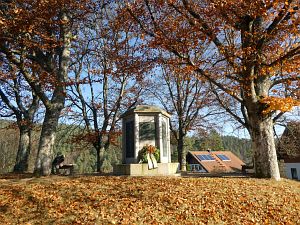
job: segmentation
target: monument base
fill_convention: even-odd
[[[120,175],[141,176],[155,176],[174,175],[179,175],[179,163],[158,163],[158,167],[154,169],[148,169],[148,164],[142,163],[144,164],[118,164],[114,166],[113,170],[113,174],[116,175]]]

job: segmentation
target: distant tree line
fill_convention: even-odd
[[[76,164],[75,168],[78,173],[91,173],[97,170],[97,164],[96,155],[92,145],[88,143],[73,141],[77,138],[76,133],[83,131],[76,126],[70,125],[59,125],[58,134],[54,147],[54,156],[58,153],[63,154],[67,163],[74,163]],[[249,139],[242,139],[232,136],[221,136],[217,131],[213,130],[204,137],[195,136],[187,136],[185,139],[185,148],[189,151],[208,150],[206,149],[217,150],[229,150],[233,152],[245,162],[250,163],[252,159],[251,152],[251,145]],[[17,141],[19,137],[18,130],[13,126],[13,122],[11,121],[0,120],[0,129],[6,132],[0,132],[0,173],[4,173],[11,172],[15,164],[18,146],[18,142]],[[108,173],[113,171],[113,165],[121,162],[121,156],[122,152],[121,145],[121,138],[119,136],[118,145],[111,145],[109,150],[105,153],[101,171]],[[30,158],[29,159],[29,170],[31,173],[34,169],[34,162],[37,152],[39,131],[34,132],[33,150]],[[177,142],[173,140],[172,143],[172,161],[177,162]]]
[[[195,135],[186,137],[185,142],[186,148],[190,151],[203,151],[207,150],[218,151],[231,151],[235,154],[247,164],[253,163],[251,143],[251,140],[244,138],[239,138],[235,136],[223,136],[219,134],[216,130],[213,129],[204,136]]]

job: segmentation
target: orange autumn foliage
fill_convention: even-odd
[[[185,0],[172,0],[168,1],[152,0],[138,0],[133,3],[128,4],[128,12],[143,34],[148,36],[149,46],[171,53],[178,58],[172,64],[186,65],[187,72],[196,71],[204,78],[241,103],[255,99],[254,104],[262,102],[257,101],[262,95],[266,96],[268,85],[279,87],[281,83],[280,90],[287,89],[286,96],[276,96],[295,99],[295,89],[299,88],[299,57],[300,53],[299,38],[299,26],[300,22],[298,0],[287,1],[283,0],[262,2],[258,0],[254,1],[218,0],[200,2]],[[289,100],[281,101],[282,107],[288,109],[291,105]],[[269,98],[270,101],[276,98]],[[209,42],[210,46],[206,47]]]
[[[284,98],[283,98],[271,96],[270,97],[266,97],[261,100],[260,102],[266,104],[267,106],[267,108],[263,110],[264,115],[265,114],[278,110],[282,112],[287,112],[292,110],[294,106],[300,106],[300,101],[294,99],[290,97]]]

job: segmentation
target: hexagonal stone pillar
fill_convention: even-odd
[[[138,163],[138,152],[146,145],[152,145],[160,150],[160,163],[167,163],[171,162],[170,141],[170,136],[169,121],[170,115],[165,111],[155,106],[143,105],[139,105],[124,113],[121,117],[122,118],[123,136],[123,155],[122,162],[125,164],[134,163]]]
[[[143,105],[138,105],[121,115],[122,120],[123,142],[123,146],[122,164],[116,165],[114,167],[114,175],[146,176],[179,175],[179,163],[171,163],[170,138],[169,120],[170,116],[167,112],[155,106]],[[138,152],[146,145],[152,145],[160,150],[160,159],[157,167],[151,169],[148,164],[138,162]]]

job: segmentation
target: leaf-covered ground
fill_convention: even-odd
[[[0,224],[7,224],[300,224],[300,182],[287,180],[278,182],[261,179],[237,178],[201,178],[157,177],[108,177],[95,176],[71,178],[54,176],[47,178],[7,179],[0,179]]]

